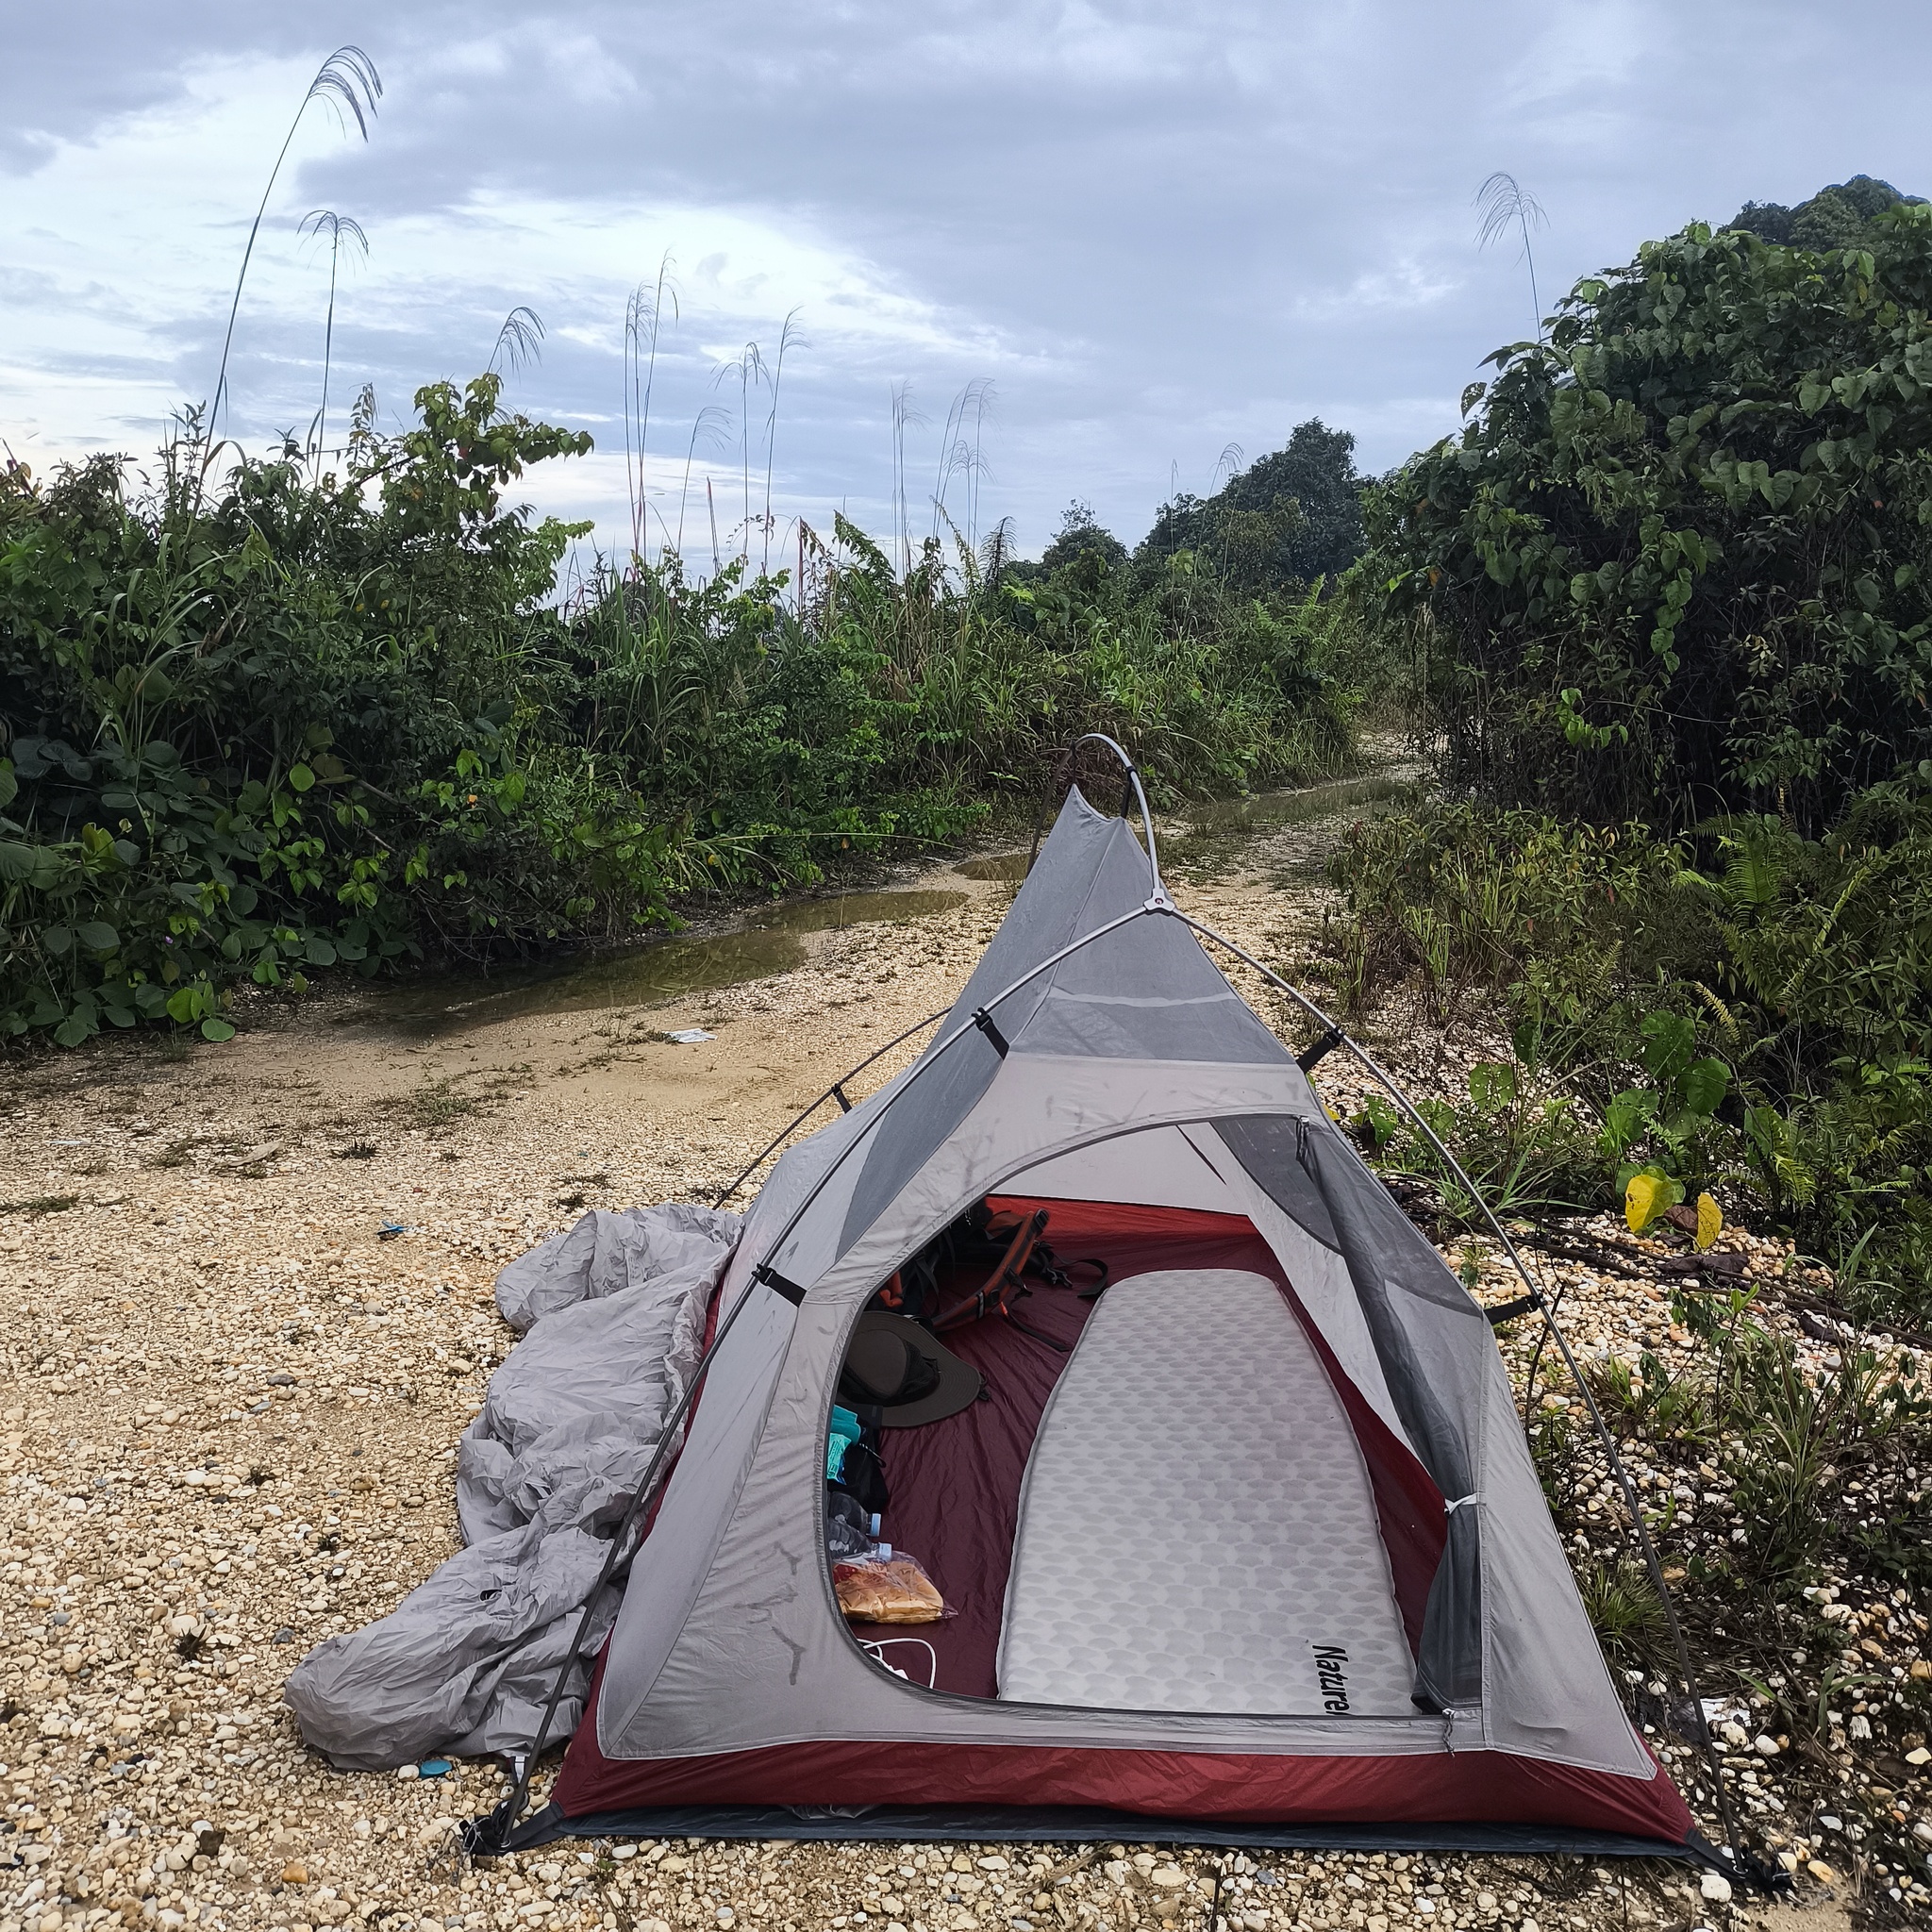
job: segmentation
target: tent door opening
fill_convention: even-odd
[[[939,1691],[1012,1703],[1174,1712],[1413,1717],[1414,1641],[1441,1540],[1441,1493],[1349,1387],[1307,1323],[1273,1251],[1244,1214],[1120,1203],[994,1195],[988,1205],[1007,1216],[1047,1212],[1045,1238],[1060,1259],[1105,1264],[1108,1287],[1096,1300],[1082,1292],[1097,1270],[1074,1267],[1060,1284],[1031,1276],[1020,1324],[994,1313],[946,1330],[942,1341],[982,1376],[981,1399],[939,1422],[880,1432],[881,1459],[890,1495],[882,1534],[924,1567],[953,1614],[912,1627],[934,1650],[913,1677]],[[858,1643],[907,1636],[908,1628],[848,1623]]]

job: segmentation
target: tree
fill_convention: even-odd
[[[1248,594],[1294,591],[1321,577],[1340,575],[1361,554],[1361,480],[1354,468],[1355,437],[1312,419],[1295,427],[1287,444],[1230,477],[1222,490],[1205,500],[1184,493],[1160,508],[1154,526],[1134,556],[1142,574],[1159,569],[1178,550],[1193,551],[1204,568],[1220,573],[1230,589]]]
[[[1825,188],[1794,208],[1773,203],[1747,202],[1727,227],[1757,235],[1761,240],[1776,245],[1793,245],[1819,251],[1857,245],[1873,218],[1902,202],[1915,202],[1920,198],[1905,196],[1889,183],[1862,174]]]
[[[1643,248],[1628,267],[1580,282],[1562,305],[1549,344],[1497,351],[1494,383],[1471,387],[1467,428],[1421,456],[1373,496],[1371,522],[1390,613],[1423,620],[1430,689],[1448,726],[1455,766],[1493,791],[1602,821],[1641,816],[1687,824],[1717,809],[1774,810],[1811,833],[1835,822],[1855,793],[1903,774],[1932,776],[1932,207],[1901,202],[1868,219],[1862,246],[1820,254],[1699,225]]]
[[[1066,570],[1096,579],[1118,574],[1129,558],[1124,543],[1098,524],[1090,504],[1075,498],[1062,514],[1059,527],[1031,574],[1040,578],[1049,578]]]

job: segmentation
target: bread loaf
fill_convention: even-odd
[[[889,1559],[868,1558],[834,1562],[833,1573],[836,1592],[841,1612],[853,1622],[896,1624],[924,1624],[940,1620],[944,1613],[943,1599],[916,1561],[901,1555]]]

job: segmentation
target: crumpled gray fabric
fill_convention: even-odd
[[[582,1301],[608,1297],[648,1279],[672,1277],[711,1264],[719,1241],[733,1241],[741,1221],[738,1215],[695,1205],[673,1204],[622,1212],[591,1210],[565,1233],[555,1236],[508,1265],[498,1274],[494,1295],[504,1319],[522,1335],[541,1317]]]
[[[526,1333],[491,1379],[484,1407],[458,1444],[458,1508],[466,1546],[377,1624],[325,1640],[297,1664],[283,1690],[307,1740],[344,1770],[387,1770],[437,1751],[472,1755],[526,1750],[609,1546],[608,1540],[647,1471],[667,1417],[699,1359],[708,1307],[741,1226],[739,1216],[683,1204],[618,1212],[594,1211],[502,1271],[495,1292],[505,1319]],[[551,1726],[550,1740],[566,1740],[580,1719],[592,1661],[615,1616],[622,1591],[615,1583],[600,1591],[590,1628]]]

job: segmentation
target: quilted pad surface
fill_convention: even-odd
[[[1026,1467],[1001,1640],[998,1695],[1005,1700],[1092,1707],[1287,1715],[1341,1712],[1409,1716],[1413,1667],[1395,1603],[1368,1477],[1343,1408],[1291,1307],[1265,1276],[1229,1270],[1147,1273],[1111,1285],[1090,1320],[1047,1407]]]

